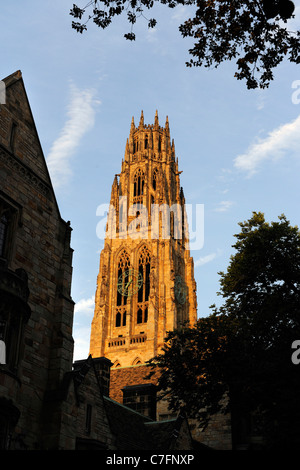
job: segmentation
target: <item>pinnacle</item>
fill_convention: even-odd
[[[140,127],[144,127],[144,118],[143,109],[141,112],[140,122],[139,125]]]
[[[131,126],[130,130],[130,134],[132,134],[135,129],[134,117],[132,117]]]

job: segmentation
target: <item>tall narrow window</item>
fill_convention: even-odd
[[[116,327],[120,327],[121,325],[121,314],[122,313],[118,312],[116,314],[116,321],[115,325]]]
[[[125,273],[130,267],[130,263],[129,256],[124,249],[121,254],[118,262],[117,277],[117,295],[115,323],[115,327],[126,326],[126,312],[127,298],[126,294],[125,289],[126,278]]]
[[[157,168],[155,168],[153,172],[152,181],[152,185],[154,190],[156,190],[157,186],[158,172]]]
[[[15,143],[16,131],[17,125],[14,121],[12,124],[10,136],[10,146],[12,151],[14,151]]]
[[[141,171],[143,170],[138,169],[135,174],[134,177],[134,194],[133,192],[134,199],[134,203],[141,203],[143,202],[143,198],[142,197],[144,193],[144,173]]]
[[[22,206],[17,203],[7,196],[1,197],[3,193],[0,188],[0,257],[8,260],[12,257],[13,247],[18,227],[21,226],[21,222]]]
[[[142,285],[138,292],[138,297],[136,322],[139,324],[142,323],[146,323],[148,319],[148,305],[150,290],[150,263],[151,259],[150,254],[146,246],[144,246],[140,253],[139,260],[139,272],[142,277],[143,281]]]
[[[92,412],[92,405],[88,404],[86,406],[86,424],[85,429],[87,434],[90,434],[91,430]]]
[[[0,220],[0,256],[3,257],[5,256],[5,246],[7,238],[8,225],[9,223],[8,218],[6,214],[3,214]]]

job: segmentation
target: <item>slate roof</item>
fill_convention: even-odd
[[[118,450],[160,450],[164,451],[172,449],[179,434],[182,423],[185,418],[179,414],[177,418],[164,421],[154,421],[147,417],[105,396],[104,403],[111,430],[115,437]],[[194,450],[207,450],[206,446],[200,445]],[[195,441],[191,440],[191,446],[194,448]]]
[[[151,446],[149,440],[149,436],[145,424],[145,423],[153,421],[151,419],[107,397],[104,397],[104,402],[107,415],[112,433],[115,434],[118,450],[133,450],[137,449],[142,450],[150,450]]]
[[[150,418],[104,395],[100,391],[105,409],[106,414],[111,432],[115,438],[115,444],[118,450],[160,450],[164,451],[173,449],[177,438],[181,432],[185,432],[182,425],[186,418],[183,414],[179,414],[177,418],[164,421],[154,421]],[[74,380],[75,390],[75,395],[77,389],[84,380],[86,375],[89,371],[93,361],[90,355],[89,360],[80,361],[79,366],[65,376],[60,393],[60,398],[65,398],[65,394],[72,379]],[[195,442],[190,437],[190,448],[181,450],[207,450],[202,444],[195,449]]]

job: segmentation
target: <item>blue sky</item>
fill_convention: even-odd
[[[70,220],[72,228],[73,268],[72,297],[76,303],[74,319],[75,360],[87,357],[99,258],[103,243],[96,235],[96,226],[100,219],[96,212],[98,206],[109,202],[111,187],[115,174],[120,172],[132,116],[137,124],[143,109],[146,124],[153,124],[156,109],[162,126],[168,116],[181,173],[181,180],[187,204],[204,204],[204,243],[202,248],[191,252],[195,262],[195,276],[197,284],[198,317],[210,314],[209,306],[214,303],[220,304],[221,298],[215,294],[219,289],[219,271],[226,270],[233,250],[234,234],[239,232],[238,223],[251,217],[252,211],[263,211],[268,222],[276,219],[283,212],[293,225],[300,225],[299,203],[300,135],[300,67],[285,62],[275,70],[275,80],[267,90],[247,90],[244,82],[239,82],[234,78],[235,64],[225,64],[216,69],[185,68],[185,61],[189,59],[188,48],[193,44],[179,34],[178,25],[189,17],[189,7],[180,6],[172,10],[160,5],[149,16],[159,19],[155,30],[147,30],[147,22],[140,19],[134,28],[138,39],[133,43],[122,38],[129,29],[126,19],[120,17],[104,32],[91,23],[86,34],[80,35],[71,29],[69,11],[74,3],[67,0],[38,1],[34,0],[11,0],[1,5],[1,51],[0,78],[21,70],[62,216],[66,220]],[[300,2],[296,0],[296,19],[290,22],[289,29],[300,29]]]

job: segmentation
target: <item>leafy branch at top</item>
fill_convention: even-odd
[[[154,0],[99,0],[91,0],[84,8],[80,8],[73,3],[73,7],[70,11],[70,15],[77,19],[81,20],[87,9],[91,7],[92,11],[85,22],[80,22],[72,21],[72,28],[81,33],[87,29],[87,23],[91,20],[99,27],[104,29],[111,24],[113,17],[121,14],[125,10],[127,13],[127,18],[130,25],[131,23],[131,32],[124,34],[124,37],[129,40],[135,40],[135,35],[132,30],[133,26],[136,22],[138,17],[142,16],[145,18],[143,14],[143,8],[145,5],[148,9],[153,8]],[[154,18],[148,19],[147,18],[149,28],[154,28],[157,22]],[[102,8],[98,7],[102,4]]]
[[[217,67],[224,61],[236,60],[237,68],[235,76],[238,80],[246,80],[247,88],[266,88],[274,78],[273,70],[286,58],[291,62],[298,64],[300,60],[300,31],[289,32],[285,26],[288,20],[293,17],[294,5],[291,0],[92,0],[83,9],[74,4],[70,12],[76,21],[72,20],[72,27],[78,32],[83,33],[87,28],[87,23],[91,20],[98,26],[104,29],[112,23],[114,17],[126,12],[128,21],[132,30],[124,35],[127,40],[135,40],[133,29],[138,17],[144,17],[144,10],[150,10],[154,5],[154,1],[165,4],[171,9],[179,5],[192,5],[197,6],[193,16],[178,27],[183,37],[190,37],[194,39],[194,47],[188,50],[192,58],[185,64],[189,67],[196,66]],[[154,28],[157,22],[155,18],[147,19],[149,28]],[[86,21],[82,19],[89,10]]]

